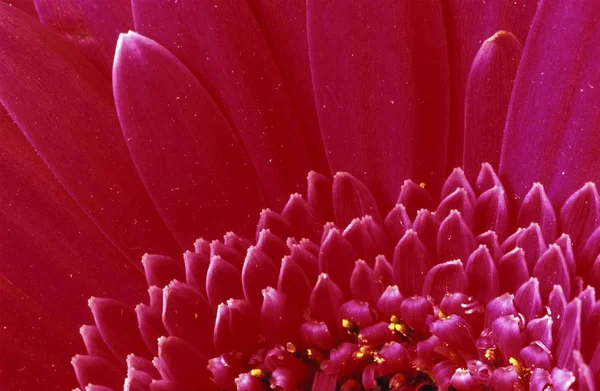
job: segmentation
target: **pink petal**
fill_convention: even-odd
[[[409,178],[425,182],[436,194],[441,186],[445,156],[448,127],[448,68],[441,5],[434,1],[387,1],[383,3],[322,1],[307,2],[308,41],[315,97],[324,142],[332,172],[347,171],[365,181],[386,213],[394,205],[402,180]],[[428,30],[428,34],[411,34],[424,29]]]
[[[532,25],[514,86],[514,91],[507,118],[500,168],[500,174],[510,190],[520,197],[524,196],[532,183],[538,181],[543,183],[554,206],[559,205],[574,191],[586,182],[600,179],[600,166],[596,157],[600,151],[596,126],[600,108],[596,103],[600,97],[600,76],[597,72],[599,49],[595,43],[600,37],[600,29],[595,21],[600,14],[600,9],[594,1],[582,1],[575,5],[569,1],[541,2]],[[545,102],[539,106],[540,98]]]
[[[315,104],[308,52],[308,45],[306,31],[306,2],[293,0],[282,2],[278,0],[249,0],[248,4],[252,10],[270,47],[283,79],[287,86],[290,97],[298,113],[300,123],[303,128],[310,157],[316,169],[323,173],[328,173],[329,169],[321,136]]]
[[[145,252],[171,254],[181,252],[156,211],[141,182],[124,143],[114,110],[109,82],[69,45],[19,12],[0,4],[0,32],[2,44],[0,58],[6,67],[0,76],[0,101],[70,195],[123,253],[136,260]],[[36,99],[21,99],[25,95]]]
[[[505,0],[490,2],[484,2],[465,0],[455,0],[443,3],[448,43],[448,50],[450,66],[451,113],[448,162],[447,169],[449,170],[459,165],[463,156],[462,149],[464,141],[469,142],[469,140],[463,140],[465,93],[470,69],[482,42],[490,37],[499,30],[504,30],[512,32],[520,42],[525,42],[531,20],[536,10],[538,0]]]
[[[263,186],[269,205],[279,210],[286,202],[290,194],[301,191],[307,173],[312,168],[303,133],[285,86],[266,42],[255,19],[246,3],[232,0],[226,1],[206,1],[184,0],[166,3],[158,8],[154,3],[143,0],[134,0],[132,6],[136,31],[154,40],[169,50],[189,67],[232,125],[245,148]]]
[[[0,220],[0,225],[4,228],[0,236],[2,265],[2,276],[23,291],[25,296],[41,305],[51,315],[56,316],[75,330],[89,317],[85,300],[90,297],[110,294],[131,305],[140,302],[144,288],[143,275],[137,267],[133,267],[72,200],[5,112],[0,111],[0,137],[2,141],[2,150],[0,154],[0,175],[3,184],[0,188],[0,202],[6,206]]]
[[[42,24],[46,25],[53,30],[65,40],[76,46],[84,55],[93,64],[107,77],[109,77],[112,55],[94,35],[90,26],[90,21],[86,16],[80,0],[33,0],[38,17]]]
[[[442,263],[435,266],[428,272],[423,285],[423,295],[430,295],[437,303],[448,293],[463,292],[467,292],[467,278],[462,263],[459,259]]]
[[[524,198],[522,203],[519,209],[517,225],[524,228],[533,222],[538,223],[547,242],[554,240],[557,235],[558,225],[557,217],[553,207],[545,192],[543,185],[535,182]]]
[[[215,238],[229,229],[247,236],[254,230],[254,223],[246,216],[256,216],[265,205],[263,196],[252,166],[227,121],[206,91],[191,73],[168,51],[154,42],[133,32],[120,37],[113,70],[114,93],[117,109],[127,144],[142,179],[161,215],[182,245],[190,244],[200,235]],[[157,78],[162,74],[166,79]]]
[[[465,123],[464,137],[463,166],[469,178],[474,179],[479,171],[482,163],[486,162],[498,169],[504,127],[509,101],[522,50],[522,46],[512,33],[504,31],[499,31],[483,42],[476,55],[471,66],[466,86],[464,124]]]

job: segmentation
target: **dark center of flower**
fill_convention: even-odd
[[[484,164],[473,188],[460,169],[454,171],[446,181],[437,208],[425,185],[406,180],[396,205],[384,218],[368,188],[350,174],[337,174],[332,181],[318,174],[310,173],[307,199],[294,193],[280,215],[268,209],[261,214],[254,243],[229,232],[222,241],[197,240],[194,251],[184,254],[185,268],[169,257],[150,255],[143,257],[151,303],[138,305],[135,316],[123,306],[106,298],[90,300],[97,327],[81,330],[90,356],[76,356],[74,364],[80,383],[94,382],[100,369],[105,375],[102,385],[142,382],[156,390],[424,390],[503,390],[540,389],[558,384],[565,389],[591,373],[586,363],[598,355],[600,308],[595,300],[594,287],[600,283],[600,231],[596,220],[600,213],[600,201],[594,185],[589,183],[571,196],[557,213],[538,183],[518,205],[508,198],[492,167]],[[118,361],[128,352],[127,373],[105,356],[97,361],[98,343]]]

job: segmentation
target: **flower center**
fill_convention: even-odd
[[[395,207],[382,216],[378,204],[365,185],[347,173],[337,174],[333,181],[314,173],[309,174],[308,199],[294,193],[280,215],[270,210],[262,211],[254,243],[230,232],[220,241],[197,240],[194,251],[184,254],[185,272],[177,261],[167,257],[148,255],[143,259],[152,302],[136,307],[138,329],[150,354],[136,353],[128,358],[128,377],[145,362],[148,383],[174,385],[175,389],[228,390],[478,390],[526,389],[555,384],[571,386],[575,380],[573,373],[584,373],[598,348],[600,312],[591,286],[600,282],[600,234],[594,216],[600,212],[595,186],[588,184],[570,197],[557,214],[540,185],[536,183],[517,208],[508,198],[490,165],[484,165],[473,187],[458,169],[447,179],[436,208],[424,185],[406,181]],[[98,329],[111,352],[123,351],[111,333],[114,328],[99,305],[91,305]],[[82,365],[74,363],[81,383]],[[581,345],[586,338],[595,343]]]

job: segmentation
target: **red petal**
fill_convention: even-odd
[[[447,170],[459,166],[463,156],[462,152],[464,128],[464,113],[465,94],[469,70],[482,42],[501,29],[512,32],[520,42],[525,42],[531,21],[537,6],[537,0],[504,0],[492,2],[484,2],[465,0],[455,0],[443,2],[447,34],[450,69],[451,112],[448,165]]]
[[[300,122],[303,128],[311,161],[318,170],[323,173],[328,173],[329,169],[325,155],[315,104],[308,52],[308,45],[306,31],[306,2],[292,0],[283,3],[277,0],[250,0],[248,3],[262,30],[280,70],[282,78],[287,85],[289,94],[298,114]]]
[[[164,288],[163,309],[162,317],[164,326],[170,335],[178,337],[184,340],[198,351],[208,356],[215,353],[212,334],[214,328],[215,314],[206,300],[201,294],[189,285],[178,281],[174,281]]]
[[[466,86],[465,107],[465,125],[464,138],[463,165],[470,179],[475,179],[482,163],[486,162],[496,168],[499,164],[504,126],[511,93],[522,50],[522,46],[512,33],[504,31],[499,31],[485,41],[481,46],[471,66]]]
[[[439,264],[435,266],[428,272],[423,285],[423,295],[432,297],[436,302],[440,302],[446,293],[467,292],[467,277],[466,277],[462,262],[459,260],[454,260]]]
[[[515,83],[505,130],[500,168],[500,174],[510,190],[523,198],[532,183],[538,181],[544,184],[550,199],[555,206],[561,204],[571,193],[588,181],[600,181],[600,164],[597,157],[600,152],[598,135],[596,128],[600,107],[596,103],[600,97],[600,75],[597,71],[599,50],[595,43],[600,37],[600,29],[596,21],[600,14],[600,8],[595,1],[582,1],[575,5],[569,1],[540,2],[523,55]],[[544,105],[539,105],[540,97],[544,97]]]
[[[200,234],[214,239],[230,229],[244,235],[250,235],[254,228],[252,220],[246,217],[257,215],[264,206],[263,196],[252,166],[227,121],[206,91],[191,73],[168,51],[153,41],[134,33],[120,36],[113,71],[114,94],[119,116],[128,147],[143,181],[159,211],[182,245],[192,243]]]
[[[19,12],[0,4],[0,33],[3,43],[0,58],[5,65],[5,71],[0,74],[0,100],[40,155],[77,203],[123,253],[136,260],[145,252],[171,254],[181,252],[147,194],[128,153],[114,110],[109,82],[69,45]],[[24,95],[32,99],[21,99]]]
[[[539,225],[547,242],[553,241],[557,235],[557,217],[553,207],[545,192],[543,185],[539,183],[534,183],[530,190],[524,198],[519,210],[518,217],[518,226],[523,228],[534,222]]]
[[[145,0],[135,0],[132,4],[136,31],[157,41],[185,63],[215,101],[239,136],[264,188],[269,205],[279,210],[286,202],[290,194],[301,191],[308,171],[312,168],[301,127],[269,48],[247,3],[233,0],[223,1],[212,0],[208,1],[184,0],[166,3],[159,7]]]
[[[442,182],[448,127],[448,70],[446,42],[440,3],[433,1],[388,1],[381,3],[363,2],[311,1],[307,2],[308,37],[315,98],[325,146],[332,171],[347,171],[364,180],[386,213],[393,205],[403,179],[410,178],[425,182],[437,194]],[[425,29],[429,34],[412,34]]]

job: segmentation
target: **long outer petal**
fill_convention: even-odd
[[[65,40],[75,45],[83,54],[92,63],[106,76],[110,75],[110,70],[112,55],[101,43],[94,35],[79,0],[33,0],[37,15],[41,23],[47,26],[58,34]]]
[[[119,128],[108,81],[69,45],[22,13],[0,3],[0,60],[3,64],[3,70],[0,74],[0,101],[70,195],[77,203],[123,253],[136,260],[145,252],[164,254],[176,254],[181,252],[147,194],[132,162]]]
[[[328,173],[329,169],[322,140],[314,98],[308,52],[308,44],[306,30],[306,1],[294,0],[248,0],[248,4],[252,10],[268,42],[283,79],[289,88],[289,94],[298,114],[300,122],[304,130],[307,145],[311,159],[315,164],[315,169],[323,173]]]
[[[86,299],[93,295],[105,295],[111,292],[114,296],[129,304],[139,303],[145,285],[141,271],[135,267],[116,249],[72,200],[5,112],[0,111],[0,138],[2,142],[0,157],[0,177],[2,181],[0,188],[0,203],[3,207],[0,216],[0,267],[2,275],[52,315],[58,317],[75,330],[88,318]]]
[[[115,100],[124,135],[136,166],[148,191],[165,221],[182,245],[191,244],[199,236],[214,238],[229,230],[250,237],[254,229],[254,218],[266,204],[251,163],[239,143],[233,131],[210,96],[188,69],[167,50],[155,42],[135,33],[129,33],[120,37],[113,70],[113,81]]]
[[[588,181],[600,181],[600,141],[597,130],[600,108],[596,103],[600,98],[600,75],[597,71],[600,48],[596,43],[600,38],[600,25],[596,22],[600,14],[600,4],[592,0],[574,2],[566,1],[542,1],[532,25],[528,41],[525,46],[521,63],[515,82],[505,129],[500,167],[500,174],[509,191],[522,198],[533,182],[539,181],[544,184],[548,196],[555,207],[560,206],[570,194]]]
[[[482,163],[487,162],[497,169],[499,164],[504,126],[511,93],[522,50],[522,46],[512,33],[504,31],[499,31],[485,41],[481,46],[472,64],[468,78],[466,89],[465,106],[465,120],[463,162],[464,169],[469,179],[474,180],[479,172]]]
[[[75,353],[84,351],[75,327],[66,328],[62,318],[53,316],[10,282],[0,275],[0,314],[0,338],[2,345],[0,352],[0,366],[2,370],[2,385],[7,390],[35,390],[39,389],[40,382],[46,384],[43,388],[52,391],[71,389],[77,384],[73,371],[70,367],[69,360]],[[81,300],[84,305],[86,300]]]
[[[332,172],[347,171],[364,181],[373,192],[384,212],[389,211],[393,206],[403,180],[409,178],[425,183],[435,195],[441,188],[448,128],[448,66],[441,6],[438,1],[387,0],[382,2],[354,2],[327,0],[309,0],[307,4],[308,36],[314,91],[325,148]],[[414,30],[427,30],[428,34],[412,34]]]
[[[240,137],[264,187],[270,205],[279,211],[287,201],[290,194],[303,191],[306,175],[312,167],[305,143],[304,136],[281,76],[258,24],[246,3],[234,0],[181,0],[174,2],[165,2],[158,6],[153,2],[144,0],[133,0],[134,23],[136,31],[158,42],[178,57],[192,72],[215,100]]]
[[[444,12],[448,43],[448,51],[450,67],[450,85],[451,97],[450,130],[447,171],[459,165],[463,156],[464,112],[465,94],[469,71],[482,42],[500,30],[511,31],[522,44],[526,41],[531,21],[536,10],[538,0],[505,0],[493,1],[447,0],[443,2]]]

